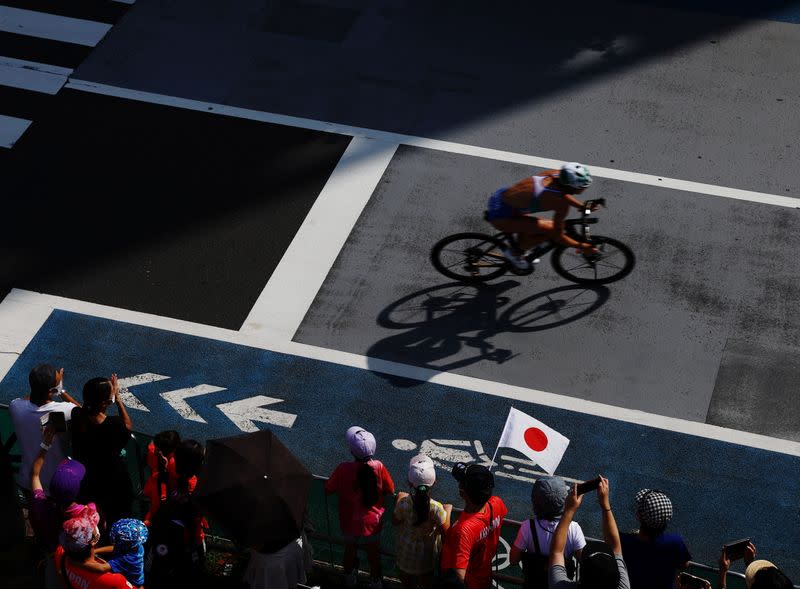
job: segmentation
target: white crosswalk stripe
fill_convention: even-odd
[[[34,92],[54,96],[64,87],[73,71],[86,56],[88,51],[99,43],[114,25],[98,20],[109,20],[109,7],[112,2],[132,5],[135,0],[107,0],[109,4],[104,7],[100,4],[95,8],[105,14],[96,14],[98,21],[92,20],[92,15],[83,10],[73,13],[83,19],[25,8],[41,8],[41,3],[23,2],[18,6],[0,5],[0,35],[4,36],[5,49],[10,55],[0,55],[0,90],[4,93],[0,99],[0,147],[11,149],[37,118],[36,114],[43,108],[48,108],[52,103],[48,100],[33,100],[29,92]],[[53,9],[62,11],[70,7],[53,3]],[[52,59],[62,65],[56,65],[41,62]],[[112,10],[110,14],[124,12],[127,8]]]
[[[67,78],[72,74],[73,69],[0,56],[0,85],[18,88],[51,94],[56,94],[66,82]]]
[[[33,121],[0,114],[0,147],[11,148],[27,129]]]
[[[109,24],[34,11],[4,6],[0,6],[0,30],[12,33],[95,47],[111,28]]]

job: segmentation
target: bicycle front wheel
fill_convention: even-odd
[[[507,264],[501,250],[505,245],[500,239],[481,233],[459,233],[444,238],[435,244],[431,252],[431,260],[434,267],[446,277],[463,282],[484,282],[502,275],[507,271]]]
[[[573,247],[560,246],[553,251],[551,258],[552,266],[559,275],[566,279],[579,284],[607,284],[624,278],[632,271],[635,265],[635,257],[631,249],[623,243],[612,238],[597,236],[592,236],[591,241],[599,250],[597,254],[586,254],[580,253]]]

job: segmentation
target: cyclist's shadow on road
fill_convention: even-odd
[[[385,373],[379,361],[386,360],[427,368],[437,371],[450,371],[483,361],[501,364],[519,355],[512,350],[495,347],[490,338],[498,334],[508,332],[536,332],[555,328],[585,317],[602,306],[610,298],[610,290],[604,286],[571,285],[549,289],[515,302],[506,293],[520,285],[519,281],[507,280],[493,285],[452,283],[427,288],[402,297],[382,310],[377,319],[378,326],[405,331],[385,338],[372,345],[367,352],[369,366],[396,385],[413,387],[421,382],[416,379],[406,378]]]

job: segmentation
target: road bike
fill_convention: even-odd
[[[540,258],[552,251],[551,264],[556,273],[566,279],[579,284],[607,284],[624,278],[633,270],[636,261],[633,251],[625,244],[613,238],[591,234],[589,227],[600,220],[590,214],[595,210],[605,205],[605,198],[586,201],[580,218],[565,220],[565,233],[575,241],[592,243],[598,251],[594,253],[586,253],[554,241],[549,241],[532,249],[525,257],[530,262],[530,268],[525,270],[516,268],[503,256],[502,249],[519,250],[512,234],[502,232],[491,235],[477,232],[468,232],[451,235],[442,239],[435,244],[431,252],[431,261],[438,271],[449,278],[464,282],[486,282],[509,272],[518,275],[532,274]]]

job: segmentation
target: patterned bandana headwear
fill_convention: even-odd
[[[130,550],[145,543],[148,537],[148,530],[144,523],[137,519],[126,518],[116,521],[112,526],[109,535],[111,543],[117,548],[124,551]]]
[[[664,530],[673,517],[673,509],[671,501],[663,492],[657,490],[647,489],[642,489],[635,496],[636,513],[639,517],[642,524],[654,531],[660,531]]]
[[[100,518],[98,513],[94,504],[90,503],[83,509],[79,515],[67,520],[63,524],[63,530],[60,536],[60,542],[66,551],[79,551],[94,543],[99,537],[99,532],[97,527]]]

